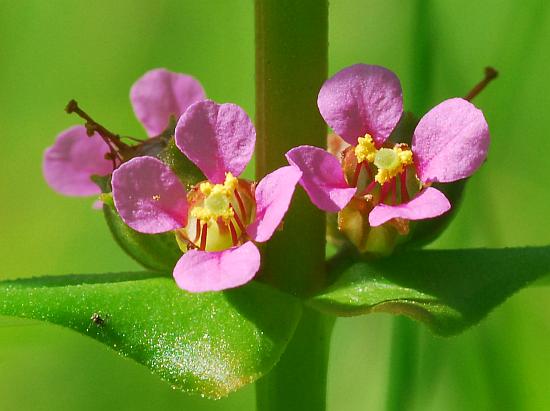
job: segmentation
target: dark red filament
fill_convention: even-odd
[[[407,174],[407,170],[406,168],[400,176],[400,183],[401,199],[401,203],[404,203],[409,201],[409,197],[407,189],[406,181],[407,177],[406,172]]]
[[[232,222],[230,221],[229,223],[229,227],[232,239],[232,242],[235,247],[238,243],[238,240],[236,230]]]
[[[376,180],[373,180],[367,187],[365,190],[366,193],[370,193],[375,187],[377,183]]]
[[[243,220],[247,221],[247,215],[242,198],[241,198],[239,193],[238,190],[235,190],[234,192],[236,199],[237,199],[240,211],[241,211]]]
[[[246,231],[245,230],[245,228],[242,222],[234,208],[233,205],[230,205],[234,212],[234,218],[242,232]]]
[[[207,232],[208,224],[206,223],[202,226],[201,235],[200,250],[205,250],[207,238]]]
[[[196,232],[195,238],[192,242],[196,244],[200,237],[201,226],[200,225],[200,221],[198,218],[196,221]]]

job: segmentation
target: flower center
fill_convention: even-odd
[[[231,206],[230,202],[239,181],[230,173],[227,173],[224,184],[218,184],[212,185],[210,182],[200,183],[200,190],[206,197],[203,202],[202,206],[195,206],[191,211],[191,216],[205,223],[216,220],[220,217],[224,222],[228,222],[234,216],[234,212]]]
[[[255,205],[253,184],[249,182],[235,178],[231,173],[227,173],[223,184],[213,184],[207,181],[196,185],[188,194],[188,200],[190,207],[188,222],[186,227],[176,231],[176,238],[183,252],[190,248],[196,248],[207,251],[221,251],[240,244],[246,240],[246,227],[255,219]]]
[[[374,156],[374,165],[379,169],[374,179],[381,185],[385,183],[403,172],[406,166],[412,164],[412,151],[407,148],[403,149],[401,145],[397,145],[392,148],[382,148],[378,150]]]
[[[382,148],[375,154],[374,159],[374,165],[380,169],[393,169],[399,166],[399,159],[397,153],[392,149]]]
[[[355,153],[358,164],[364,161],[373,162],[376,154],[377,150],[371,135],[367,134],[363,137],[358,138],[358,143],[355,149]]]

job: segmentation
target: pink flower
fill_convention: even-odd
[[[192,292],[221,290],[239,286],[251,280],[260,268],[260,253],[253,241],[262,242],[267,241],[278,227],[288,208],[296,185],[302,174],[295,166],[282,167],[263,178],[255,188],[252,183],[238,178],[250,160],[253,153],[255,142],[255,128],[242,108],[232,104],[218,104],[208,99],[194,104],[181,116],[176,127],[175,136],[176,145],[204,174],[208,179],[187,190],[174,173],[161,161],[152,157],[137,157],[121,165],[113,174],[112,182],[114,203],[122,219],[133,229],[145,233],[157,233],[173,231],[184,253],[174,268],[173,275],[179,287]]]
[[[100,188],[89,179],[93,175],[105,176],[113,172],[113,161],[105,157],[111,151],[109,146],[96,131],[89,137],[85,126],[74,126],[59,134],[53,146],[46,149],[43,161],[43,174],[49,186],[60,194],[71,196],[88,196],[100,194]],[[199,82],[190,76],[173,72],[159,68],[148,72],[135,82],[130,91],[130,98],[136,116],[143,125],[150,137],[160,134],[168,127],[171,115],[177,118],[192,104],[205,98],[205,93]]]
[[[351,146],[344,152],[342,162],[325,150],[310,146],[296,147],[287,153],[287,160],[304,172],[300,182],[315,205],[321,209],[330,212],[341,211],[354,197],[368,202],[368,221],[371,227],[379,226],[389,221],[426,219],[436,217],[448,211],[452,207],[442,192],[431,186],[432,183],[447,183],[468,177],[477,170],[486,158],[489,142],[488,126],[482,112],[469,102],[460,98],[454,98],[444,101],[432,109],[421,119],[413,133],[411,150],[406,144],[388,143],[388,139],[403,114],[402,90],[399,80],[394,73],[382,67],[362,64],[358,64],[342,70],[325,82],[318,95],[318,106],[321,114],[329,126]]]

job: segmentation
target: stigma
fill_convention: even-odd
[[[405,168],[413,163],[412,151],[405,145],[396,145],[392,148],[382,148],[376,151],[373,161],[378,170],[375,179],[378,183],[382,185],[403,172]]]
[[[189,212],[187,226],[176,231],[176,239],[182,251],[186,251],[190,249],[198,249],[204,251],[221,251],[240,244],[246,240],[246,227],[255,219],[255,210],[254,187],[253,183],[237,179],[230,173],[226,173],[224,184],[213,184],[207,181],[194,186],[188,193]]]
[[[195,206],[191,211],[191,216],[204,223],[208,224],[216,221],[220,219],[227,223],[234,217],[234,210],[230,203],[239,181],[229,171],[226,175],[224,184],[212,184],[208,182],[201,183],[199,187],[200,192],[205,196],[204,200],[200,206]]]

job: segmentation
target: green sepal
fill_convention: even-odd
[[[104,176],[97,175],[93,175],[90,177],[93,182],[100,188],[102,194],[103,193],[109,193],[112,191],[111,184],[111,174]]]
[[[179,149],[176,145],[173,136],[168,142],[165,148],[159,153],[157,157],[170,167],[172,170],[180,179],[184,183],[186,187],[193,185],[201,181],[205,180],[205,176],[196,165],[189,160]]]
[[[4,315],[45,321],[67,327],[101,342],[122,355],[131,358],[144,366],[177,389],[211,398],[220,398],[256,380],[268,372],[276,364],[292,336],[301,314],[301,305],[297,300],[268,286],[254,282],[240,288],[222,292],[191,294],[179,289],[171,278],[166,278],[156,273],[138,272],[110,274],[74,275],[25,279],[0,282],[0,315]]]
[[[419,120],[414,113],[408,111],[404,111],[398,123],[388,138],[388,142],[395,144],[404,143],[411,146],[412,142],[412,137],[415,129],[418,124]]]
[[[127,254],[144,267],[150,270],[166,273],[170,275],[176,263],[182,255],[182,251],[179,247],[174,233],[170,232],[158,234],[146,234],[138,232],[126,225],[117,212],[113,204],[107,203],[103,203],[103,210],[106,222],[116,242]]]
[[[146,234],[138,232],[126,225],[119,215],[114,205],[111,190],[111,175],[105,176],[99,176],[93,175],[92,179],[100,188],[102,191],[100,198],[103,203],[103,211],[106,222],[115,241],[127,254],[145,268],[151,270],[161,272],[170,275],[176,263],[182,255],[182,251],[178,245],[174,232],[170,232],[158,234]]]
[[[447,198],[451,204],[451,209],[447,212],[439,217],[410,222],[411,232],[406,240],[398,245],[404,247],[418,248],[426,245],[432,242],[438,238],[455,218],[462,202],[464,189],[468,180],[464,179],[451,183],[440,184],[438,183],[432,184],[432,186],[442,192]]]
[[[539,278],[550,273],[550,246],[543,247],[457,250],[420,250],[397,253],[390,258],[373,261],[360,261],[341,255],[331,262],[330,278],[336,279],[334,284],[320,294],[310,299],[307,304],[325,313],[340,316],[353,316],[376,312],[406,315],[429,326],[434,333],[445,336],[456,334],[477,323],[493,309],[517,291]]]
[[[146,234],[135,231],[124,223],[118,214],[112,200],[111,175],[105,176],[95,176],[91,178],[100,188],[102,192],[103,208],[105,218],[112,235],[118,245],[131,257],[144,267],[151,270],[170,273],[178,260],[182,253],[173,232],[157,234]],[[133,155],[153,155],[157,157],[172,169],[186,187],[197,183],[205,178],[201,172],[177,147],[174,142],[172,125],[161,135],[147,140],[140,145],[132,146],[134,150]]]

